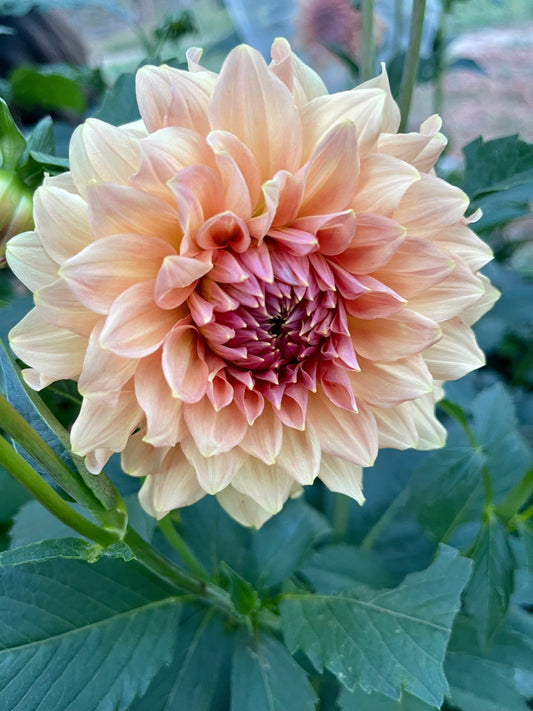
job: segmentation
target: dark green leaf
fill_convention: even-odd
[[[31,67],[19,67],[13,71],[10,77],[12,88],[12,100],[27,108],[39,107],[45,109],[69,109],[81,114],[87,109],[85,99],[77,82],[60,74],[48,74]]]
[[[126,73],[119,76],[113,87],[106,91],[101,107],[96,114],[96,118],[116,126],[118,126],[138,120],[140,115],[136,99],[135,88],[135,74],[131,73]]]
[[[259,589],[275,586],[291,575],[309,554],[314,544],[329,533],[331,529],[327,519],[301,499],[288,502],[279,514],[267,521],[261,529],[255,535],[252,542],[252,553],[256,571],[254,581]]]
[[[389,577],[379,557],[372,551],[363,551],[353,546],[342,544],[325,546],[313,554],[300,571],[305,578],[310,581],[316,591],[323,593],[332,594],[349,590],[357,583],[362,583],[374,588],[387,587],[390,583]]]
[[[359,689],[355,689],[352,693],[343,688],[339,701],[341,711],[432,711],[438,707],[427,704],[419,699],[408,694],[404,693],[399,701],[393,700],[377,693],[367,694]]]
[[[518,524],[518,531],[523,544],[525,556],[525,561],[528,569],[533,573],[533,529],[531,524],[526,524],[522,522]]]
[[[27,140],[27,150],[53,155],[55,154],[55,142],[53,128],[53,123],[51,118],[48,116],[40,120],[33,129]]]
[[[22,505],[28,501],[31,497],[27,490],[4,469],[0,466],[0,521],[5,521],[10,519],[15,515]]]
[[[34,8],[46,11],[47,10],[60,8],[63,10],[68,10],[90,6],[95,6],[117,15],[125,19],[131,18],[127,11],[117,3],[110,0],[0,0],[0,13],[10,15],[24,15]]]
[[[482,527],[471,556],[474,562],[473,573],[464,593],[465,608],[474,622],[482,648],[488,646],[491,639],[506,617],[513,588],[514,558],[509,545],[507,532],[501,522],[494,516],[490,516],[488,520]]]
[[[373,590],[363,585],[354,586],[350,592],[339,595],[308,595],[295,593],[287,594],[281,603],[282,624],[285,637],[290,650],[302,649],[319,671],[326,667],[350,690],[358,685],[366,692],[375,691],[399,700],[402,689],[434,706],[440,706],[447,686],[442,667],[452,622],[459,608],[461,593],[470,575],[470,562],[460,557],[454,549],[441,546],[438,556],[432,565],[424,571],[407,576],[401,585],[391,590]]]
[[[506,622],[497,634],[488,650],[481,650],[474,624],[469,618],[460,615],[454,625],[445,663],[445,671],[450,686],[449,699],[452,705],[464,711],[529,711],[529,707],[516,689],[515,680],[515,670],[519,668],[529,669],[533,668],[533,649],[531,645],[533,630],[531,616],[519,610],[515,610],[509,614]]]
[[[304,671],[289,654],[285,646],[273,637],[265,634],[252,640],[243,633],[235,638],[231,684],[231,711],[314,711],[316,699],[315,694]]]
[[[67,537],[58,539],[46,540],[5,551],[0,554],[0,567],[6,567],[30,563],[40,563],[56,558],[77,559],[93,563],[102,557],[119,557],[127,561],[134,559],[133,553],[124,542],[118,542],[104,548],[94,543],[76,537]]]
[[[0,636],[2,643],[0,654],[0,707],[14,711],[37,711],[45,708],[60,711],[79,711],[84,708],[99,711],[125,711],[137,694],[144,692],[159,669],[171,661],[178,633],[178,623],[181,605],[178,598],[169,596],[171,591],[137,564],[103,559],[92,565],[81,561],[56,559],[45,562],[0,569]]]
[[[10,531],[11,543],[11,548],[17,548],[48,539],[53,539],[67,537],[79,537],[68,526],[60,521],[37,501],[32,499],[20,508],[14,519],[13,525]],[[72,504],[72,507],[80,513],[87,516],[87,512],[79,504]]]
[[[228,591],[237,612],[246,615],[257,608],[259,603],[259,598],[257,593],[251,584],[241,576],[239,575],[222,560],[220,567],[224,586]]]
[[[0,168],[8,170],[14,170],[17,166],[26,146],[26,142],[20,131],[16,125],[4,100],[0,98]]]
[[[224,699],[228,694],[231,653],[231,637],[224,629],[222,621],[212,610],[208,611],[195,612],[185,619],[185,609],[180,623],[178,644],[175,656],[168,668],[162,669],[152,682],[146,694],[134,702],[128,711],[174,711],[178,710],[205,711],[216,711],[225,707]]]
[[[461,448],[448,447],[430,456],[422,466],[416,471],[410,486],[408,509],[416,514],[418,520],[428,534],[436,541],[446,541],[457,526],[467,521],[477,518],[481,513],[484,502],[484,488],[482,474],[485,458],[481,453],[470,448]]]

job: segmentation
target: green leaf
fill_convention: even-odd
[[[445,670],[450,688],[448,697],[451,704],[463,711],[529,711],[528,705],[516,689],[515,680],[515,669],[533,669],[533,623],[530,615],[520,610],[513,610],[509,615],[505,624],[496,635],[489,649],[484,651],[479,644],[474,623],[467,616],[459,615],[455,622],[445,662]]]
[[[333,594],[349,590],[357,583],[362,583],[374,588],[386,587],[390,584],[390,580],[381,560],[373,551],[363,551],[355,547],[344,544],[337,544],[324,546],[318,551],[314,553],[299,571],[313,585],[314,589],[321,593]]]
[[[484,215],[476,225],[476,231],[488,230],[528,213],[533,185],[533,145],[522,141],[515,135],[500,138],[486,142],[480,137],[468,145],[463,149],[465,160],[465,174],[462,188],[472,198],[471,208],[475,210],[480,207]]]
[[[31,499],[21,507],[15,516],[13,525],[10,531],[11,543],[11,548],[18,548],[49,539],[55,539],[67,537],[77,537],[76,533],[47,510],[37,500]],[[79,504],[72,504],[73,508],[81,514],[88,514]]]
[[[86,102],[82,92],[76,81],[60,74],[49,74],[30,67],[19,67],[11,73],[10,78],[12,89],[12,100],[17,103],[27,108],[60,109],[69,109],[81,114],[86,110]]]
[[[525,556],[525,561],[528,569],[533,573],[533,529],[531,525],[523,522],[519,522],[517,528],[518,531],[523,544]]]
[[[4,468],[0,467],[0,489],[1,493],[0,500],[0,521],[5,521],[11,519],[17,512],[31,497],[25,488],[8,472]]]
[[[252,542],[252,554],[257,574],[252,578],[259,589],[272,587],[280,583],[292,574],[310,553],[314,545],[328,534],[331,528],[327,519],[301,499],[294,501],[289,501],[279,514],[267,521],[264,525],[255,535]]]
[[[8,170],[14,170],[17,166],[26,146],[26,141],[15,123],[11,115],[8,107],[5,101],[0,98],[0,168]]]
[[[259,602],[259,598],[257,592],[249,582],[239,575],[226,563],[222,561],[220,566],[220,570],[224,581],[224,586],[228,591],[237,612],[246,615],[258,608]]]
[[[55,154],[55,141],[53,129],[53,123],[50,116],[46,116],[37,123],[33,129],[27,140],[27,151],[33,151],[53,155]]]
[[[135,73],[124,73],[119,76],[113,87],[106,91],[101,107],[96,113],[96,118],[116,126],[118,126],[138,120],[140,116],[136,98],[135,87]]]
[[[484,503],[484,490],[482,471],[485,461],[483,454],[470,448],[448,447],[428,457],[422,466],[417,469],[410,485],[408,509],[416,514],[418,520],[429,536],[435,541],[447,541],[456,527],[465,522],[478,518],[482,511]]]
[[[171,661],[178,633],[178,624],[181,607],[179,598],[169,596],[171,591],[137,564],[103,559],[93,565],[81,561],[56,559],[45,562],[0,569],[0,677],[3,681],[0,693],[0,707],[15,711],[35,711],[45,708],[57,711],[78,711],[83,708],[98,711],[126,711],[136,695],[144,692],[159,669]]]
[[[122,541],[114,543],[104,549],[99,545],[79,538],[71,537],[65,538],[46,540],[5,551],[0,554],[0,567],[6,567],[30,563],[40,563],[56,558],[73,559],[82,560],[93,563],[102,557],[119,557],[126,561],[134,560],[134,555],[127,545]]]
[[[324,595],[286,594],[281,603],[282,627],[290,651],[301,648],[319,671],[326,667],[350,690],[358,685],[366,692],[375,691],[398,700],[403,690],[434,706],[440,706],[447,685],[442,666],[453,619],[459,609],[460,595],[470,575],[470,562],[459,556],[456,550],[441,545],[437,558],[426,570],[408,575],[400,586],[390,590],[373,590],[363,585],[354,586],[350,592],[338,595]]]
[[[464,604],[476,627],[481,646],[488,646],[491,639],[506,617],[509,608],[510,598],[513,591],[513,576],[515,564],[505,528],[496,516],[491,515],[481,529],[471,556],[474,562],[473,573],[464,593]]]
[[[197,711],[211,711],[226,707],[224,700],[229,694],[229,683],[230,664],[232,651],[230,634],[225,630],[221,618],[212,610],[193,611],[187,619],[185,607],[180,624],[178,644],[174,659],[168,667],[161,670],[153,680],[146,694],[134,702],[128,711],[174,711],[178,709]]]
[[[235,638],[231,683],[231,711],[305,711],[315,711],[316,696],[304,671],[289,654],[285,646],[276,639],[266,634],[252,640],[243,633]]]
[[[438,707],[429,705],[419,699],[408,694],[404,693],[399,701],[393,700],[377,693],[367,694],[359,689],[355,689],[352,693],[343,688],[339,699],[339,703],[341,711],[432,711]]]

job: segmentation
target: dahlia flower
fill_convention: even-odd
[[[380,447],[427,449],[444,445],[445,432],[433,413],[443,380],[459,378],[484,362],[470,327],[494,301],[494,291],[478,270],[492,257],[489,249],[473,234],[464,215],[469,201],[464,193],[435,176],[432,168],[445,143],[437,116],[424,121],[419,132],[398,135],[399,111],[391,96],[386,73],[350,91],[329,95],[320,79],[279,39],[273,43],[270,66],[252,47],[239,46],[229,54],[218,75],[200,66],[201,50],[188,50],[189,71],[146,65],[137,74],[137,95],[142,121],[118,128],[91,118],[75,131],[70,148],[71,172],[47,179],[34,198],[35,229],[8,242],[9,266],[34,293],[35,307],[9,334],[13,351],[28,365],[25,380],[36,390],[58,379],[76,379],[84,403],[71,431],[72,447],[97,474],[113,452],[121,452],[124,471],[145,478],[140,494],[143,507],[157,517],[213,493],[229,513],[243,524],[259,526],[317,476],[328,487],[362,502],[361,467],[371,467]]]

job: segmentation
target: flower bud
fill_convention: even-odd
[[[16,174],[8,170],[0,169],[0,266],[5,266],[5,247],[8,239],[17,234],[31,229],[33,225],[32,209],[33,205],[32,192]]]

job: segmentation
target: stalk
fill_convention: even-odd
[[[413,0],[412,12],[410,26],[409,42],[402,74],[398,102],[401,114],[400,132],[405,132],[412,99],[412,95],[417,73],[425,11],[426,0]]]
[[[362,45],[361,68],[361,78],[363,82],[371,79],[374,73],[374,39],[373,35],[374,17],[374,0],[362,0]]]

